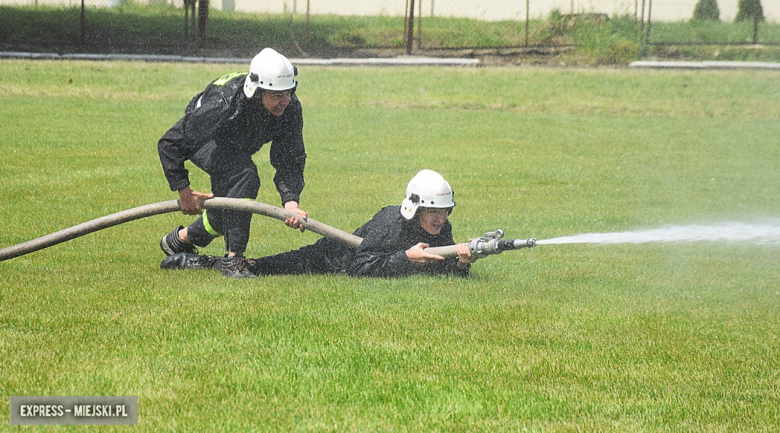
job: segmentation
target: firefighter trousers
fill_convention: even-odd
[[[219,148],[212,141],[192,157],[190,161],[210,175],[211,191],[215,197],[220,197],[256,200],[260,185],[260,181],[257,168],[249,154],[239,153]],[[187,228],[188,237],[196,246],[203,247],[209,244],[217,237],[225,236],[225,251],[242,255],[246,250],[249,239],[252,213],[227,210],[209,209]]]

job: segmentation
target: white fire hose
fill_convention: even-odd
[[[0,262],[46,248],[100,230],[127,222],[156,215],[180,211],[178,199],[138,207],[116,213],[90,221],[29,241],[6,248],[0,249]],[[229,198],[213,198],[202,201],[203,209],[218,209],[249,212],[277,219],[283,221],[299,214],[260,202]],[[537,240],[532,238],[525,240],[501,240],[504,231],[498,230],[494,232],[486,233],[484,237],[473,239],[469,244],[472,254],[480,258],[490,254],[497,254],[503,251],[535,246]],[[308,217],[302,224],[304,228],[320,235],[334,239],[354,248],[358,247],[362,241],[361,238],[312,219]],[[448,258],[457,256],[454,245],[429,248],[424,251]]]

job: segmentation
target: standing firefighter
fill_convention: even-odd
[[[246,260],[243,264],[247,272],[245,276],[284,274],[288,275],[303,274],[346,273],[353,276],[394,277],[421,274],[435,275],[444,274],[467,276],[471,265],[478,258],[470,253],[469,243],[456,244],[457,257],[447,258],[426,252],[425,248],[455,245],[452,233],[452,227],[448,219],[455,205],[452,188],[442,176],[432,170],[422,170],[409,182],[406,193],[401,205],[384,207],[369,221],[355,231],[355,235],[363,238],[360,246],[355,249],[330,238],[322,238],[312,245],[276,255]],[[162,269],[182,269],[221,268],[222,263],[219,257],[182,253],[166,257],[161,264]]]
[[[226,254],[221,260],[221,270],[225,275],[239,277],[245,274],[243,263],[250,232],[251,213],[223,210],[208,210],[203,214],[200,201],[214,196],[247,199],[256,199],[260,185],[260,179],[252,157],[265,143],[270,142],[270,163],[276,170],[274,181],[284,208],[297,214],[305,220],[307,213],[298,207],[304,183],[303,175],[306,156],[302,132],[303,124],[301,104],[295,93],[297,86],[297,70],[287,58],[270,48],[266,48],[253,58],[248,73],[228,74],[213,81],[187,105],[184,116],[158,141],[158,152],[166,178],[172,191],[178,191],[181,209],[184,214],[201,216],[187,227],[180,226],[161,239],[160,247],[167,256],[179,253],[197,253],[196,246],[203,247],[209,244],[217,237],[224,235]],[[210,176],[212,194],[201,193],[191,189],[187,170],[184,164],[187,159]],[[284,222],[290,227],[304,230],[297,217],[292,217]]]

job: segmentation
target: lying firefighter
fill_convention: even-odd
[[[253,259],[243,258],[239,266],[223,270],[221,257],[188,253],[178,253],[165,258],[161,264],[161,269],[217,269],[227,276],[239,278],[254,278],[260,275],[281,275],[346,273],[352,276],[393,277],[420,274],[435,275],[440,273],[467,277],[471,264],[477,260],[477,256],[471,254],[468,243],[456,244],[457,257],[447,258],[426,252],[425,248],[455,245],[450,224],[448,218],[455,205],[452,188],[441,175],[431,170],[422,170],[413,177],[407,187],[406,195],[401,204],[384,207],[368,222],[356,230],[354,234],[364,239],[357,250],[330,238],[322,238],[313,244],[294,251]]]

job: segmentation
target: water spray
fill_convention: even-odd
[[[751,224],[736,222],[732,222],[708,225],[668,226],[656,229],[604,233],[590,233],[559,237],[538,241],[536,245],[573,244],[577,243],[598,244],[615,244],[624,243],[641,244],[654,242],[658,243],[723,242],[759,245],[780,245],[780,220],[767,220],[762,223]]]

